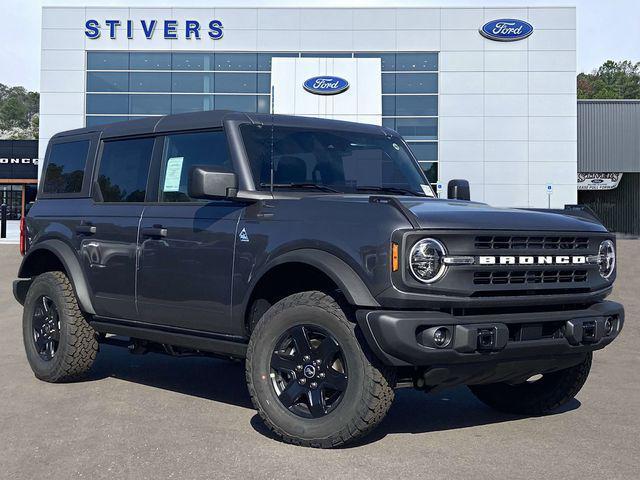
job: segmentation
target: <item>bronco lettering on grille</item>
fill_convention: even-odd
[[[582,255],[576,256],[561,255],[559,256],[482,256],[478,257],[478,264],[483,265],[562,265],[579,264],[596,263],[598,259],[591,256],[586,256]]]

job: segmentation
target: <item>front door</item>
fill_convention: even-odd
[[[233,171],[224,131],[203,132],[168,135],[164,138],[162,160],[159,165],[158,202],[145,209],[140,225],[137,300],[140,319],[145,322],[194,330],[202,330],[225,333],[229,331],[233,261],[237,225],[244,205],[233,200],[201,201],[190,198],[188,194],[188,176],[193,165],[213,165]]]
[[[87,217],[78,228],[78,232],[81,236],[80,251],[82,260],[94,297],[94,307],[98,315],[117,318],[134,319],[138,317],[135,302],[135,274],[138,228],[145,202],[147,179],[155,139],[148,137],[104,142],[93,188],[94,203],[89,209]]]

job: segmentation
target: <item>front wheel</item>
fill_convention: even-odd
[[[253,404],[268,427],[286,442],[304,446],[327,448],[343,444],[365,435],[382,421],[393,400],[393,371],[382,366],[357,337],[357,326],[347,319],[344,312],[333,298],[321,292],[313,291],[291,295],[278,302],[265,313],[253,331],[248,348],[246,364],[246,377]]]
[[[503,412],[524,415],[543,415],[557,409],[572,400],[586,382],[592,363],[592,353],[588,353],[582,362],[572,367],[558,371],[546,374],[534,381],[528,381],[521,384],[513,385],[502,383],[468,386],[477,398],[490,407]]]

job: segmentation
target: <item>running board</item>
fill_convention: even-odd
[[[139,322],[99,317],[95,317],[89,323],[97,332],[113,334],[163,344],[178,346],[201,351],[241,358],[246,358],[247,344],[244,338],[236,336],[189,330],[166,326],[145,324]]]

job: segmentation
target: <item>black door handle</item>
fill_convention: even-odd
[[[167,235],[167,229],[160,226],[153,226],[155,227],[150,227],[142,228],[141,230],[141,234],[146,237],[166,237]]]
[[[86,235],[91,235],[95,234],[97,230],[95,225],[94,226],[89,223],[85,224],[81,224],[75,227],[75,229],[76,233]]]

